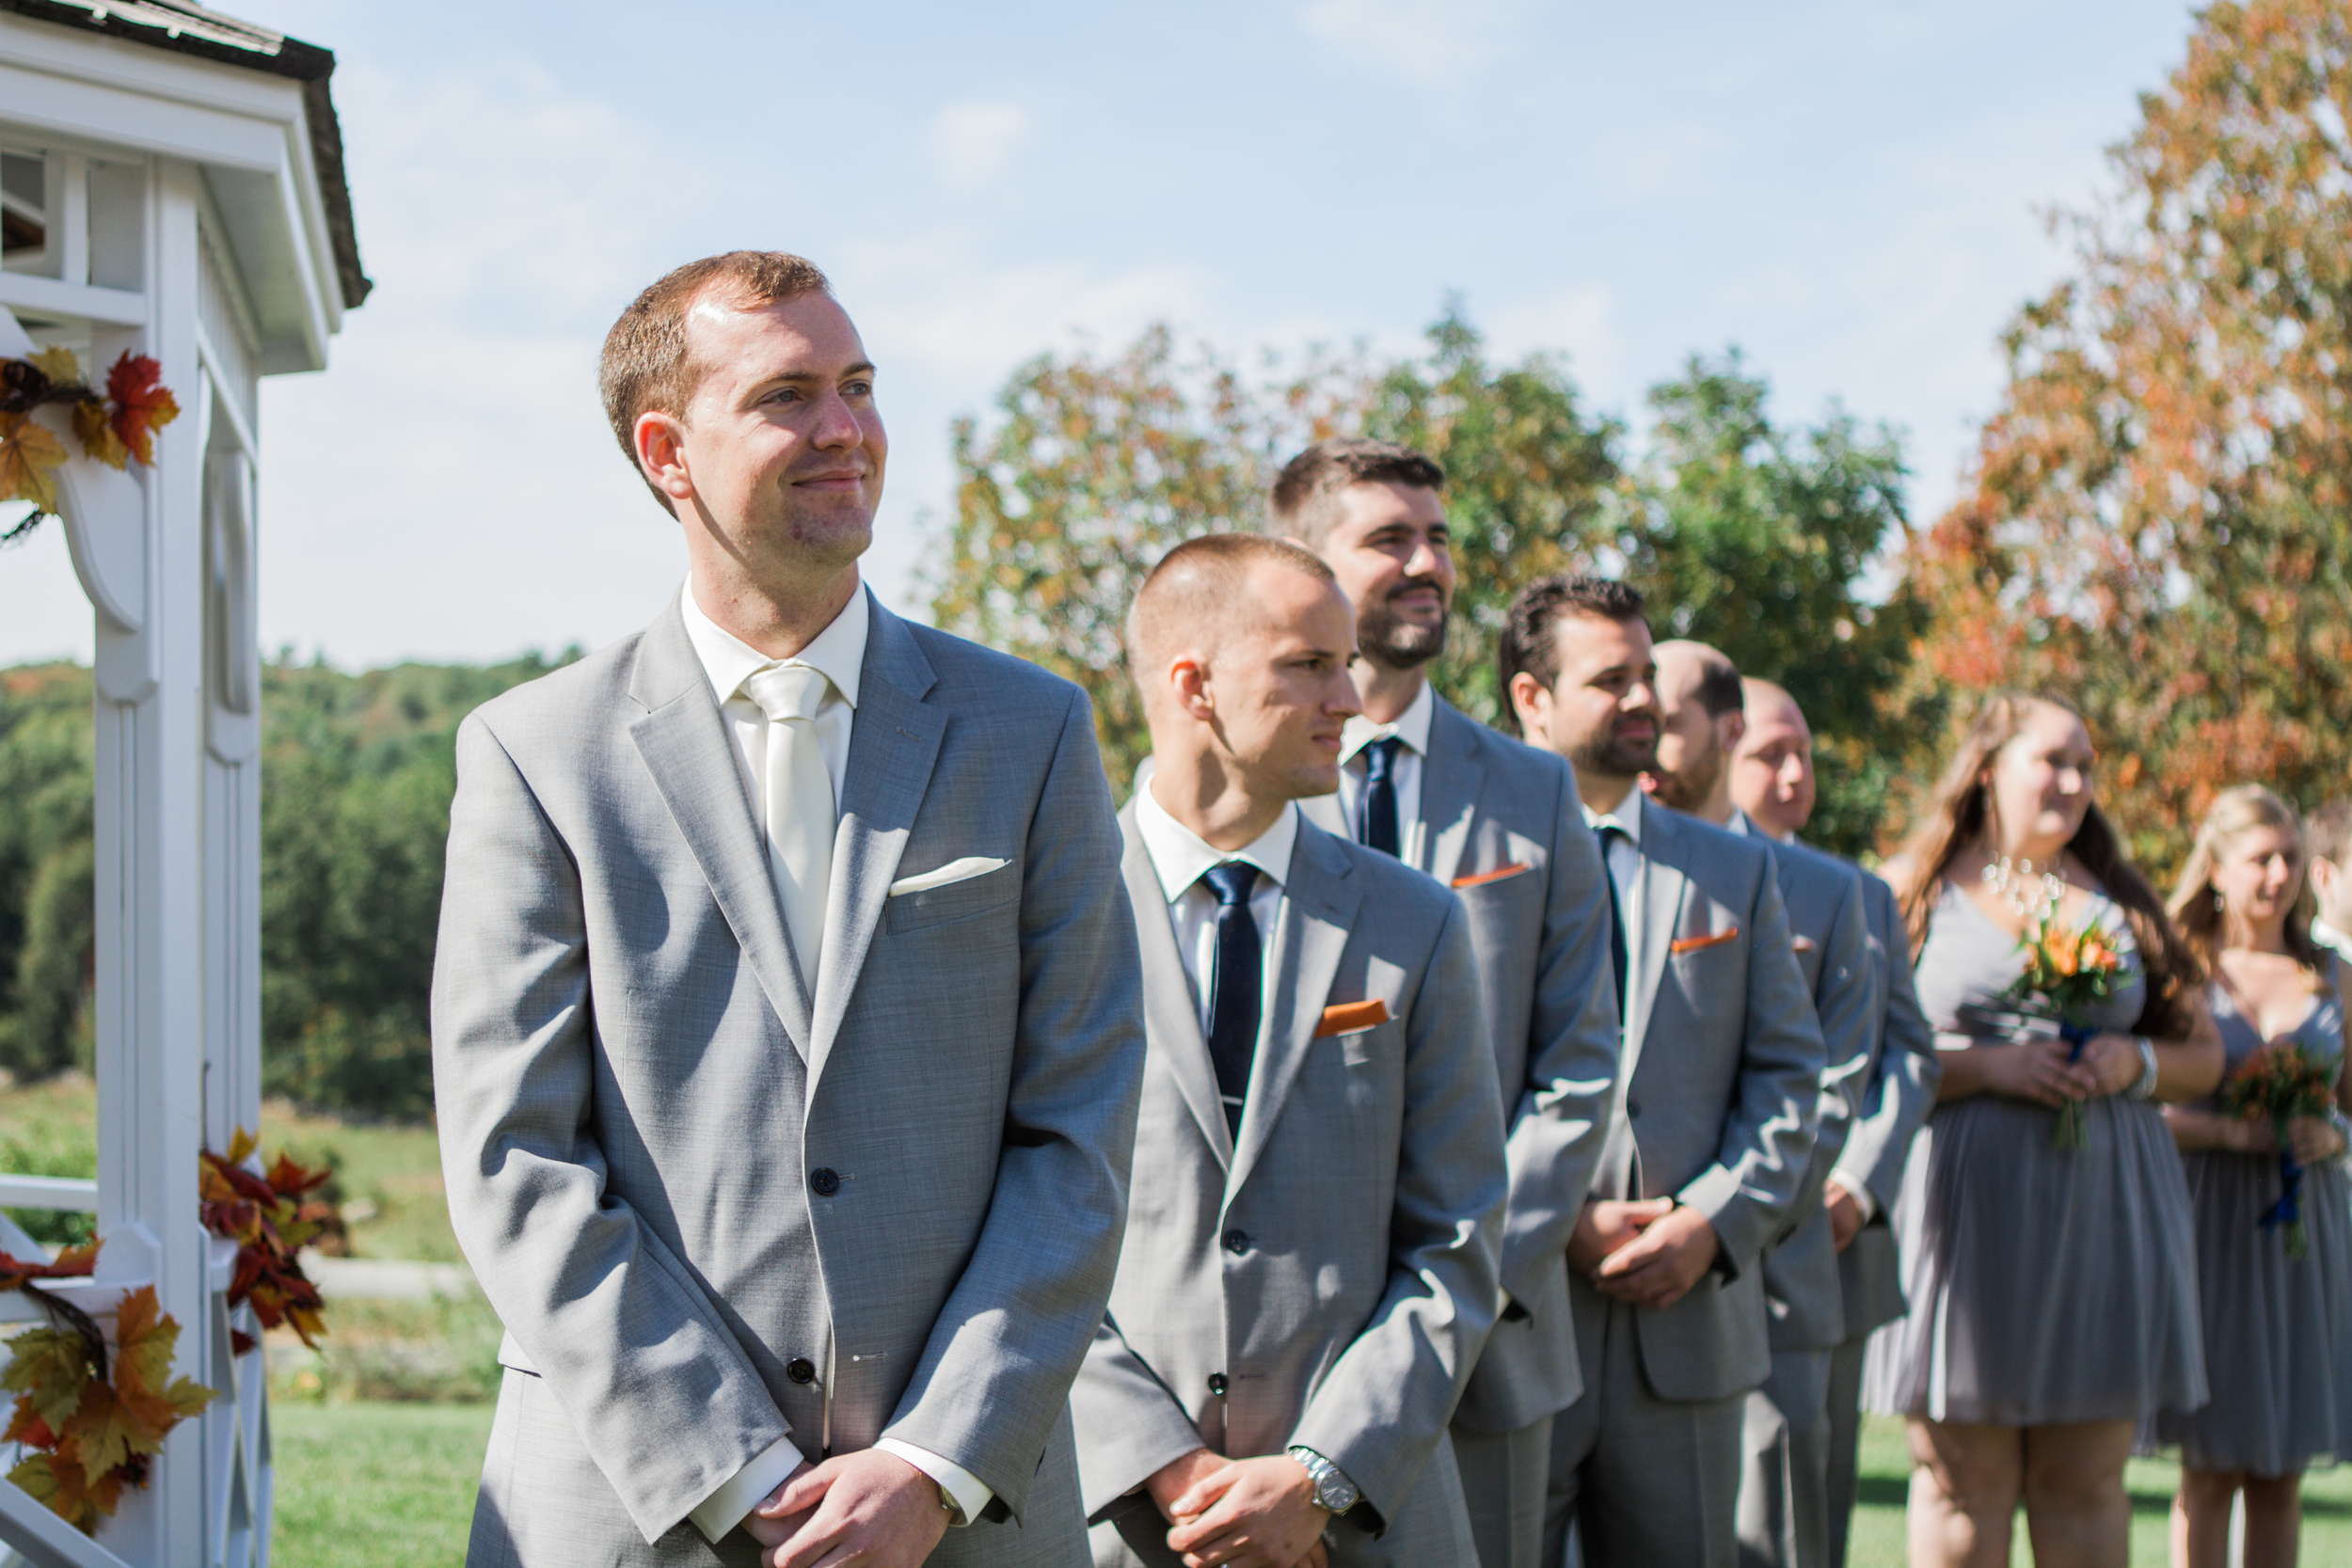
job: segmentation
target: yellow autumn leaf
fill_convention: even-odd
[[[82,378],[78,359],[72,350],[63,346],[53,346],[29,356],[29,361],[54,383],[72,385],[79,383]]]
[[[65,461],[67,453],[61,441],[28,414],[0,415],[0,499],[27,499],[40,512],[53,513],[56,509],[55,469]]]
[[[54,1430],[61,1430],[82,1402],[83,1390],[92,1374],[87,1346],[77,1333],[36,1326],[20,1332],[10,1343],[12,1354],[4,1370],[0,1370],[0,1387],[27,1396],[36,1413]]]
[[[94,400],[76,403],[72,415],[73,428],[87,456],[119,470],[127,468],[130,453],[109,420],[103,404]]]

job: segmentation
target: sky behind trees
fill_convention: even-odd
[[[1112,350],[1157,318],[1237,354],[1259,342],[1409,345],[1457,289],[1497,359],[1558,348],[1589,404],[1642,422],[1641,394],[1700,352],[1739,343],[1790,418],[1813,419],[1828,397],[1906,430],[1915,522],[1946,505],[2002,384],[1994,334],[2066,267],[2037,213],[2112,189],[2101,158],[2183,53],[2188,8],[2160,0],[2048,8],[2004,0],[1962,8],[1806,0],[1633,8],[1485,0],[1325,0],[1173,8],[577,4],[559,11],[416,0],[230,0],[226,8],[331,48],[363,255],[378,291],[347,323],[327,373],[273,380],[263,392],[262,642],[358,667],[407,657],[476,659],[614,639],[649,620],[683,572],[673,525],[630,478],[594,399],[595,349],[620,306],[668,264],[732,245],[798,249],[826,267],[876,356],[894,459],[870,576],[890,604],[911,609],[911,567],[950,512],[947,420],[977,411],[1023,359],[1085,334]],[[88,620],[54,527],[0,556],[0,663],[89,650]]]

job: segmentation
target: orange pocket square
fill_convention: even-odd
[[[1389,1022],[1391,1016],[1384,1000],[1375,998],[1367,1001],[1328,1006],[1323,1011],[1314,1037],[1320,1038],[1362,1031]]]
[[[1671,943],[1670,953],[1679,955],[1722,944],[1735,940],[1740,934],[1739,927],[1733,926],[1721,930],[1701,935],[1677,939]]]
[[[1804,953],[1815,951],[1818,943],[1808,937],[1799,934],[1792,938],[1792,952]]]
[[[1486,872],[1458,877],[1453,879],[1451,886],[1458,890],[1475,887],[1502,880],[1526,872],[1532,868],[1528,863],[1514,863]]]

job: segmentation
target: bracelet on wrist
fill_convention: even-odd
[[[2135,1041],[2140,1058],[2142,1069],[2138,1080],[2125,1091],[2128,1098],[2134,1101],[2144,1101],[2152,1098],[2156,1086],[2159,1071],[2159,1065],[2153,1040],[2146,1037],[2136,1037]]]

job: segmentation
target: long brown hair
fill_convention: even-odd
[[[2212,875],[2231,844],[2246,832],[2265,828],[2282,832],[2296,842],[2298,859],[2297,890],[2285,923],[2284,936],[2288,953],[2316,980],[2326,962],[2309,929],[2314,901],[2308,879],[2301,829],[2295,812],[2271,790],[2249,783],[2228,789],[2217,796],[2202,822],[2168,909],[2185,942],[2210,971],[2216,964],[2225,920]]]
[[[1993,815],[1984,778],[1999,751],[2021,731],[2035,705],[2047,705],[2080,720],[2080,711],[2065,700],[2038,692],[2000,689],[1987,697],[1940,778],[1920,821],[1905,844],[1900,858],[1908,863],[1900,905],[1915,951],[1924,941],[1940,887],[1950,863],[1966,848],[1988,840]],[[2094,800],[2066,848],[2095,879],[2129,919],[2148,974],[2148,1001],[2135,1031],[2171,1039],[2185,1035],[2194,1022],[2194,997],[2205,979],[2204,967],[2175,928],[2153,887],[2127,858],[2112,826]]]

